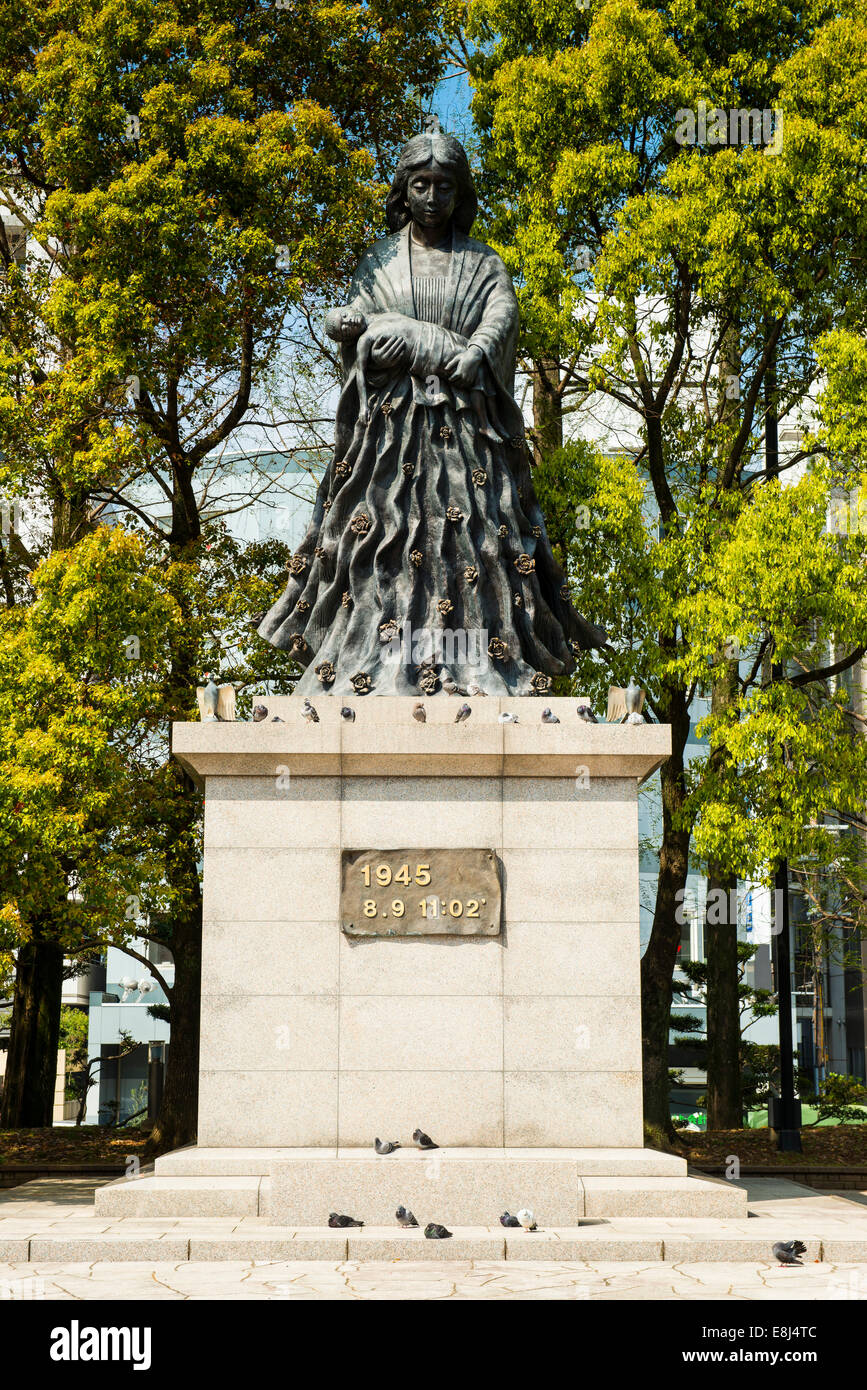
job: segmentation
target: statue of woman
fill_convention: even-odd
[[[419,695],[458,690],[505,696],[544,693],[552,677],[573,670],[575,652],[603,644],[606,634],[572,610],[564,575],[553,557],[531,480],[522,416],[513,395],[518,316],[517,300],[504,264],[491,248],[467,236],[478,206],[465,151],[456,138],[441,133],[416,136],[404,146],[386,204],[390,235],[366,252],[353,278],[348,304],[329,313],[326,329],[340,341],[344,380],[337,411],[336,448],[320,485],[309,530],[290,562],[287,588],[259,626],[260,634],[307,666],[296,693]]]

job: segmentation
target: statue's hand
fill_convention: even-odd
[[[482,349],[473,345],[457,353],[445,363],[444,371],[452,383],[457,387],[470,388],[475,383],[483,357]]]
[[[399,335],[391,335],[387,337],[377,339],[372,346],[371,359],[375,367],[394,368],[404,365],[408,354],[407,346]]]

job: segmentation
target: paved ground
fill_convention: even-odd
[[[598,1264],[544,1261],[516,1262],[459,1261],[376,1263],[309,1261],[277,1262],[206,1261],[178,1263],[125,1263],[0,1265],[0,1299],[120,1300],[322,1300],[533,1300],[656,1300],[809,1301],[867,1299],[867,1263],[856,1265],[813,1264],[799,1269],[781,1269],[769,1264],[722,1263],[644,1264],[625,1262]]]
[[[95,1218],[92,1180],[43,1180],[0,1192],[0,1300],[39,1299],[352,1299],[476,1300],[480,1299],[867,1300],[867,1192],[825,1193],[773,1178],[748,1182],[750,1219],[725,1222],[691,1218],[618,1218],[582,1229],[580,1234],[612,1241],[622,1252],[623,1258],[555,1259],[538,1247],[541,1258],[522,1260],[520,1246],[509,1247],[518,1257],[507,1260],[453,1258],[441,1245],[434,1260],[319,1259],[179,1258],[175,1250],[191,1250],[190,1241],[205,1238],[222,1241],[265,1237],[269,1229],[261,1218],[181,1219]],[[770,1249],[775,1240],[795,1237],[806,1242],[809,1250],[802,1268],[781,1269],[773,1261]],[[86,1258],[41,1258],[38,1249],[73,1249],[83,1241],[94,1248]],[[629,1247],[655,1242],[656,1258],[633,1258]],[[113,1260],[100,1259],[106,1237],[124,1242]],[[519,1231],[517,1240],[536,1240]],[[142,1252],[129,1259],[124,1249]],[[58,1240],[60,1246],[33,1245]]]

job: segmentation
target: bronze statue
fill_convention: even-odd
[[[336,448],[318,490],[310,529],[291,561],[288,587],[258,628],[261,635],[308,667],[296,690],[302,694],[417,694],[472,688],[493,696],[544,693],[552,677],[572,670],[576,651],[602,645],[606,635],[571,608],[565,576],[554,560],[531,480],[523,420],[513,394],[518,317],[517,301],[506,267],[492,249],[468,236],[478,205],[465,152],[455,137],[437,133],[415,136],[403,149],[387,202],[388,236],[366,252],[354,276],[348,302],[329,313],[325,328],[341,345],[344,382],[337,410]]]

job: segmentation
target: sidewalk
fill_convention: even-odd
[[[497,1227],[456,1230],[453,1241],[418,1244],[421,1234],[374,1227],[350,1234],[323,1229],[296,1231],[268,1226],[262,1218],[96,1218],[93,1209],[94,1181],[82,1179],[42,1179],[0,1193],[0,1299],[239,1299],[472,1299],[487,1298],[550,1299],[867,1299],[867,1192],[821,1192],[785,1180],[763,1178],[746,1180],[750,1217],[745,1220],[615,1218],[566,1231],[506,1232]],[[796,1238],[807,1244],[803,1268],[779,1268],[770,1250],[775,1241]]]

